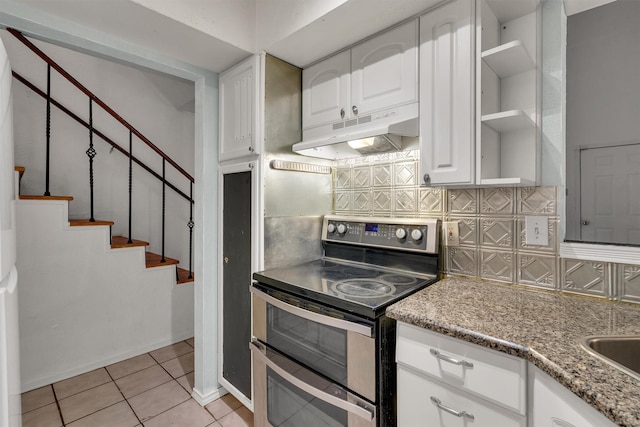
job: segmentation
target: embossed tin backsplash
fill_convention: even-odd
[[[411,150],[336,161],[334,178],[334,213],[345,215],[403,217],[434,217],[446,221],[459,221],[460,247],[444,249],[444,264],[446,273],[471,276],[549,289],[597,296],[640,303],[640,266],[568,259],[559,257],[558,217],[558,187],[505,187],[450,189],[435,187],[421,187],[418,182],[419,150]],[[524,220],[527,215],[549,216],[549,246],[534,246],[525,244]]]

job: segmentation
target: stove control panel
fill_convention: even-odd
[[[325,215],[323,223],[322,237],[323,241],[338,242],[362,246],[380,247],[390,249],[397,249],[434,254],[438,253],[440,221],[436,219],[408,219],[364,217],[348,217],[332,215]]]

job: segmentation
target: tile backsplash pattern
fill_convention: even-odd
[[[396,153],[386,153],[337,161],[334,176],[334,210],[336,214],[359,216],[405,217],[430,217],[459,223],[460,247],[444,249],[444,267],[447,273],[518,283],[524,285],[640,303],[640,266],[559,258],[559,219],[557,206],[558,192],[557,187],[535,187],[505,188],[500,187],[448,189],[437,187],[420,187],[419,182],[419,150],[408,150]],[[525,241],[525,216],[549,216],[549,246],[528,245]]]

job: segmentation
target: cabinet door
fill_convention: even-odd
[[[474,2],[470,0],[455,0],[421,17],[420,28],[420,103],[421,173],[423,184],[437,185],[448,184],[472,184],[474,176],[474,97],[473,45],[474,35],[473,30]]]
[[[396,358],[398,363],[407,366],[416,371],[432,377],[497,405],[522,414],[526,414],[526,364],[523,359],[515,357],[411,325],[399,322],[397,328]]]
[[[397,398],[398,427],[430,426],[437,427],[467,427],[471,425],[475,427],[526,427],[526,417],[490,404],[480,399],[449,386],[416,373],[398,363],[397,376],[398,385]]]
[[[599,412],[535,366],[530,365],[529,372],[529,380],[532,384],[533,391],[532,395],[533,401],[531,406],[532,427],[612,427],[616,425]]]
[[[417,101],[418,97],[418,78],[417,19],[380,35],[352,48],[351,55],[351,104],[349,108],[354,116],[354,108],[358,111],[357,115],[361,116],[373,111]]]
[[[303,75],[303,129],[315,127],[320,125],[339,121],[349,116],[347,109],[350,103],[349,99],[350,73],[350,51],[344,51],[304,70]]]
[[[258,112],[257,95],[259,91],[259,55],[254,56],[222,74],[219,80],[220,91],[219,98],[220,129],[219,136],[219,152],[220,160],[224,160],[242,157],[258,151],[255,137],[256,133]]]

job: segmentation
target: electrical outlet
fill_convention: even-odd
[[[549,224],[549,218],[546,216],[525,216],[525,243],[528,245],[549,246],[549,234],[548,230]]]
[[[459,236],[459,225],[458,221],[447,221],[443,223],[443,231],[445,243],[445,246],[452,247],[456,247],[460,245]]]

